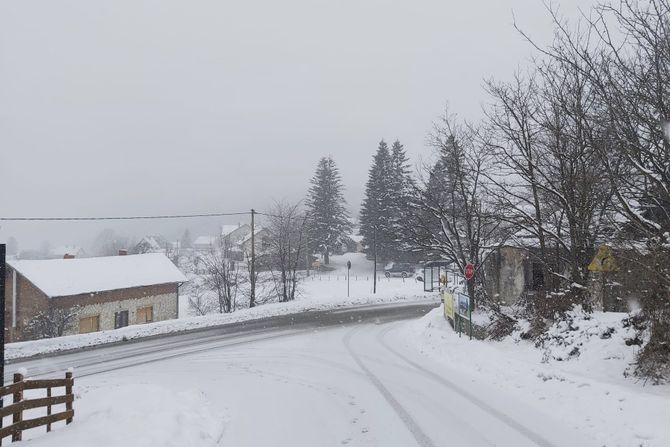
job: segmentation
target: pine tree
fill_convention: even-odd
[[[189,229],[187,228],[186,228],[183,233],[181,237],[180,242],[181,248],[192,248],[192,237]]]
[[[392,228],[389,218],[393,213],[392,195],[390,192],[392,188],[392,171],[393,161],[386,142],[381,140],[376,153],[373,158],[373,163],[369,171],[369,176],[366,186],[365,196],[360,213],[360,232],[363,237],[363,243],[370,253],[376,248],[377,256],[382,259],[390,259],[392,255]]]
[[[393,243],[389,250],[395,259],[401,259],[406,251],[404,248],[404,225],[411,213],[410,209],[414,183],[411,174],[408,160],[403,146],[397,139],[393,144],[391,150],[391,163],[389,175],[389,181],[390,187],[389,191],[390,211],[388,224],[390,233],[389,238]]]
[[[311,184],[306,202],[307,208],[309,231],[308,229],[309,246],[323,253],[325,265],[329,263],[329,255],[335,247],[342,244],[346,236],[351,230],[351,224],[343,195],[343,188],[339,171],[332,157],[322,157],[319,162],[314,176],[311,180]]]
[[[378,257],[385,260],[398,260],[406,257],[404,238],[404,228],[411,211],[411,203],[414,183],[410,173],[409,163],[403,145],[398,141],[394,142],[390,151],[386,142],[382,140],[373,159],[373,164],[369,172],[369,177],[366,187],[366,195],[362,206],[360,219],[361,225],[361,234],[364,238],[363,242],[370,253],[376,248]]]

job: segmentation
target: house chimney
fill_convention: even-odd
[[[120,256],[124,256],[128,254],[128,250],[126,249],[119,249],[118,251],[118,255]]]
[[[68,253],[66,253],[65,255],[64,253],[63,259],[74,259],[75,257],[76,256]]]

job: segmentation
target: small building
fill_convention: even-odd
[[[172,244],[166,240],[163,236],[159,235],[147,235],[142,238],[135,246],[132,251],[137,254],[150,253],[166,253],[171,247],[172,249]]]
[[[83,248],[76,246],[65,245],[63,246],[57,247],[50,250],[49,253],[48,258],[51,259],[76,258],[83,258],[87,257],[87,253]]]
[[[229,245],[227,246],[233,247],[239,244],[243,240],[251,233],[251,227],[247,224],[239,224],[235,225],[222,225],[221,230],[220,236],[223,241]]]
[[[270,247],[270,233],[268,229],[260,227],[262,228],[256,228],[254,234],[254,248],[256,253],[259,254],[266,252]],[[250,234],[239,243],[241,252],[248,254],[251,252],[251,232]]]
[[[198,236],[194,241],[192,245],[195,251],[206,252],[210,251],[214,247],[218,244],[218,238],[215,236]]]
[[[538,249],[509,245],[503,245],[496,248],[486,259],[483,271],[487,292],[490,296],[495,297],[502,303],[508,305],[515,304],[522,296],[531,296],[537,292],[545,290],[547,286],[542,263],[536,258]]]
[[[188,280],[163,253],[77,259],[29,260],[16,260],[7,262],[5,301],[5,317],[6,337],[8,342],[25,340],[44,337],[30,329],[41,319],[66,314],[70,316],[69,321],[63,321],[59,336],[113,329],[130,325],[178,318],[179,286]]]

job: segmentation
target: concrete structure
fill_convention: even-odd
[[[516,303],[524,294],[529,295],[545,287],[545,280],[541,263],[533,261],[531,254],[532,250],[524,248],[511,246],[501,246],[488,256],[484,269],[486,289],[490,296],[497,297],[502,303],[510,305]]]
[[[21,261],[9,261],[6,276],[5,309],[8,342],[31,339],[41,336],[29,330],[31,323],[47,315],[66,314],[72,316],[64,325],[63,335],[113,329],[131,324],[139,324],[178,318],[178,286],[187,279],[163,254],[144,254],[139,255],[76,259]]]

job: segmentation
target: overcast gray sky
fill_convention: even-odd
[[[303,196],[319,156],[332,154],[341,170],[350,207],[357,213],[371,159],[380,138],[402,140],[414,163],[429,153],[424,141],[432,123],[448,103],[451,111],[476,120],[485,97],[481,87],[483,77],[509,78],[517,68],[525,66],[533,52],[513,28],[513,18],[540,42],[548,42],[553,31],[541,0],[438,0],[422,1],[282,0],[221,1],[209,0],[1,0],[0,5],[0,159],[1,173],[0,216],[122,215],[232,211],[267,208],[275,199],[296,200]],[[36,246],[46,238],[58,243],[82,243],[106,225],[122,232],[175,233],[192,224],[196,234],[217,226],[219,221],[113,225],[4,223],[0,229],[0,241],[14,234],[23,247]],[[567,17],[576,17],[580,8],[588,8],[592,0],[566,0],[556,2]]]

